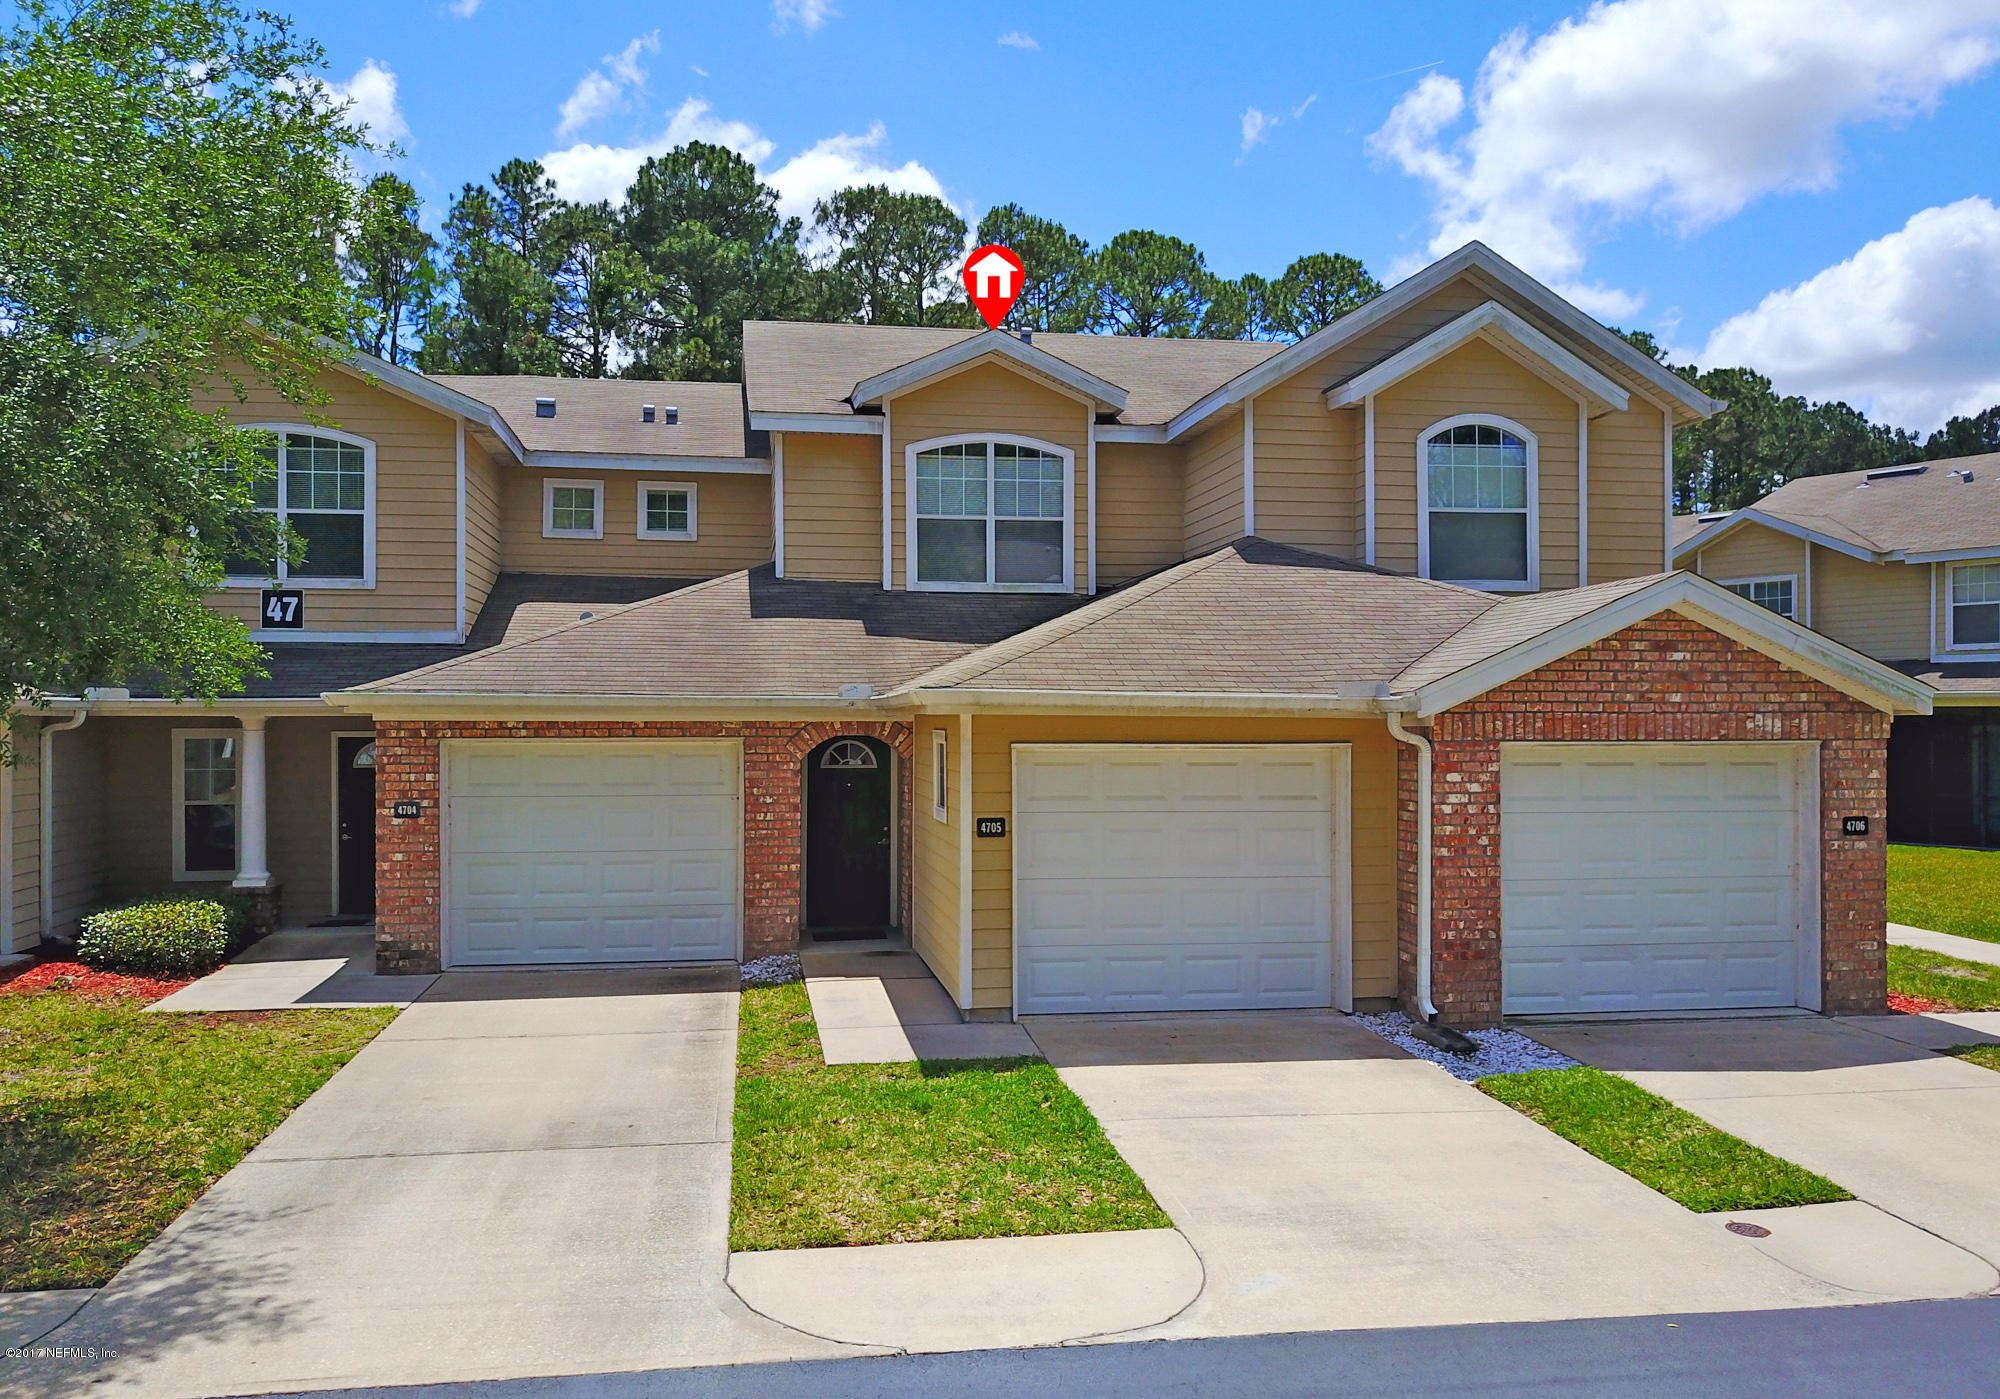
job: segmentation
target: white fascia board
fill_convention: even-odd
[[[1086,712],[1110,714],[1142,713],[1169,715],[1224,713],[1279,714],[1367,714],[1379,711],[1382,686],[1358,684],[1320,693],[1037,690],[999,690],[962,687],[915,687],[883,697],[909,702],[925,713],[993,712]]]
[[[1959,707],[1991,707],[2000,704],[2000,682],[1996,682],[1994,689],[1981,691],[1956,690],[1935,692],[1933,698],[1933,709]]]
[[[338,367],[365,379],[373,380],[386,390],[476,423],[492,432],[520,462],[528,456],[521,441],[497,410],[490,405],[362,351],[327,341],[326,345],[334,355]]]
[[[93,699],[85,702],[68,701],[70,712],[86,704],[94,716],[177,716],[193,720],[199,718],[230,718],[250,716],[323,715],[329,710],[325,697],[298,697],[258,699],[219,699],[212,703],[196,698],[177,700],[157,698]]]
[[[883,436],[886,422],[882,417],[837,413],[829,414],[754,412],[749,414],[750,427],[755,430],[790,433]]]
[[[1983,560],[2000,559],[2000,543],[1979,548],[1943,551],[1911,552],[1898,551],[1887,555],[1887,559],[1913,564],[1926,564],[1936,562],[1966,562]]]
[[[1097,440],[1101,443],[1133,443],[1166,444],[1170,441],[1166,425],[1141,425],[1108,423],[1096,425]]]
[[[699,696],[476,694],[457,695],[384,691],[352,690],[327,692],[324,702],[348,712],[367,713],[384,718],[479,718],[494,717],[556,721],[611,715],[635,719],[656,717],[687,721],[740,719],[747,711],[764,720],[847,721],[908,713],[911,706],[891,704],[884,698],[856,702],[795,696]]]
[[[248,634],[253,640],[268,644],[328,643],[333,644],[390,644],[457,645],[465,642],[465,634],[453,630],[361,631],[323,631],[252,628]]]
[[[1757,524],[1871,564],[1891,561],[1894,557],[1856,546],[1774,515],[1766,514],[1753,506],[1742,508],[1684,541],[1674,552],[1676,566],[1698,551],[1710,547],[1742,525]]]
[[[1540,366],[1544,378],[1550,369],[1601,406],[1599,411],[1625,411],[1631,396],[1619,385],[1494,300],[1487,302],[1450,322],[1374,366],[1326,390],[1324,397],[1329,410],[1361,403],[1368,396],[1379,393],[1479,336],[1506,338]]]
[[[857,407],[874,404],[955,372],[990,354],[1009,360],[1016,366],[1090,400],[1102,411],[1115,413],[1124,410],[1128,397],[1126,389],[1089,373],[1006,332],[989,330],[857,383],[849,401]]]
[[[1452,708],[1663,611],[1678,612],[1872,706],[1892,714],[1929,714],[1933,693],[1928,686],[1698,576],[1679,572],[1411,692],[1413,713],[1425,718]]]
[[[1285,379],[1327,353],[1368,333],[1460,274],[1475,268],[1534,304],[1598,349],[1651,383],[1698,416],[1707,417],[1721,411],[1727,404],[1700,392],[1475,240],[1413,275],[1355,311],[1224,384],[1175,417],[1168,425],[1169,440],[1177,440],[1214,414]]]
[[[770,475],[773,469],[771,461],[759,458],[739,457],[702,457],[659,455],[626,455],[547,451],[537,450],[528,453],[524,464],[533,468],[626,471]]]

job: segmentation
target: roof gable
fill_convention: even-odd
[[[1744,509],[1696,533],[1677,546],[1676,558],[1684,557],[1749,524],[1759,524],[1871,562],[1924,562],[1941,558],[2000,554],[2000,453],[1889,468],[1797,478]]]
[[[1002,363],[1012,370],[1093,404],[1099,413],[1116,414],[1125,408],[1129,395],[1124,388],[1003,331],[989,330],[940,348],[857,382],[847,400],[855,407],[878,406],[892,396],[925,386],[981,363]]]
[[[1493,346],[1535,374],[1585,402],[1593,416],[1626,409],[1630,396],[1622,386],[1497,302],[1487,301],[1369,368],[1351,376],[1326,390],[1323,398],[1330,410],[1357,404],[1433,364],[1475,339]]]

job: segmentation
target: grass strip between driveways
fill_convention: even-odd
[[[394,1010],[336,1009],[206,1015],[144,1014],[137,998],[98,999],[58,991],[0,996],[0,1291],[101,1285],[393,1019]]]
[[[1888,918],[1892,922],[1985,941],[2000,942],[2000,852],[1893,844],[1888,846]]]
[[[2000,1044],[1989,1043],[1952,1046],[1940,1052],[2000,1073]]]
[[[1588,1066],[1489,1076],[1478,1080],[1476,1087],[1696,1213],[1744,1210],[1849,1200],[1853,1195],[1824,1178],[1751,1145],[1621,1077]]]
[[[1980,1011],[2000,1009],[2000,966],[1962,960],[1919,948],[1891,945],[1887,950],[1889,992],[1928,1001],[1947,1011]]]
[[[795,983],[742,992],[735,1105],[730,1248],[739,1251],[1090,1232],[1170,1227],[1171,1222],[1106,1137],[1094,1117],[1044,1060],[1031,1058],[826,1066],[805,986]]]

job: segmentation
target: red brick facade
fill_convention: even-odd
[[[377,867],[376,960],[384,972],[436,972],[441,958],[442,883],[440,827],[440,745],[444,740],[513,739],[726,738],[743,744],[743,923],[746,958],[795,949],[803,917],[804,760],[811,751],[829,738],[850,736],[880,739],[898,754],[897,829],[900,922],[908,928],[912,903],[910,832],[912,731],[906,723],[687,723],[411,721],[379,720],[376,724]],[[397,801],[418,802],[418,817],[398,819],[392,814]]]
[[[1823,1009],[1830,1013],[1881,1012],[1886,997],[1886,780],[1889,716],[1692,621],[1662,613],[1437,716],[1433,725],[1433,1001],[1443,1022],[1464,1028],[1494,1025],[1501,1015],[1500,894],[1500,744],[1511,741],[1807,741],[1819,744]],[[1399,995],[1415,1013],[1415,762],[1407,750],[1399,767]],[[1843,836],[1841,817],[1868,815],[1870,835]]]

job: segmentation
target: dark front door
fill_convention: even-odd
[[[372,917],[375,910],[375,749],[373,739],[363,737],[341,737],[336,740],[336,820],[339,917]]]
[[[887,746],[866,738],[831,739],[808,757],[806,838],[807,928],[821,938],[879,936],[891,928],[891,833],[892,827],[891,756]]]

